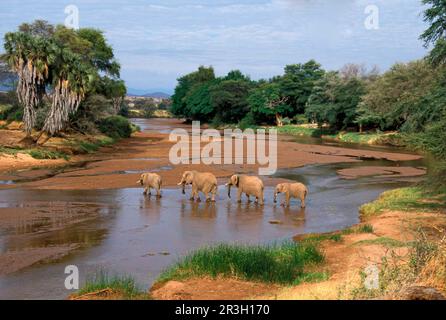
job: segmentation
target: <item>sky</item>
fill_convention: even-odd
[[[172,93],[178,77],[195,70],[201,65],[214,66],[217,75],[222,75],[237,68],[255,80],[282,74],[285,65],[305,62],[314,58],[327,70],[337,70],[347,63],[363,63],[370,67],[376,65],[383,72],[396,62],[405,62],[423,57],[427,52],[418,38],[426,26],[422,18],[423,7],[420,0],[248,0],[244,1],[228,0],[172,0],[71,0],[67,1],[39,0],[1,0],[0,25],[1,49],[4,33],[17,29],[19,24],[37,19],[43,19],[55,24],[63,24],[67,17],[66,6],[73,5],[79,9],[79,26],[99,28],[104,32],[122,66],[121,75],[132,93],[145,93],[157,91]],[[373,28],[368,27],[372,14],[380,20],[374,19]]]

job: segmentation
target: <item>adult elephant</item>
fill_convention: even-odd
[[[205,193],[206,201],[210,201],[215,202],[215,196],[217,192],[217,180],[215,176],[211,173],[204,173],[196,171],[185,171],[182,176],[181,180],[178,184],[178,186],[182,186],[182,193],[185,194],[185,185],[192,185],[192,195],[190,200],[194,201],[196,197],[199,203],[200,201],[199,192]]]
[[[237,200],[240,204],[242,194],[245,193],[248,199],[248,202],[250,202],[250,196],[254,196],[259,204],[264,205],[264,185],[261,179],[255,176],[239,175],[233,175],[231,177],[226,185],[228,188],[228,197],[231,198],[231,187],[233,186],[238,187]]]

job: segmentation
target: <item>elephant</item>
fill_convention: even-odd
[[[274,197],[274,203],[277,203],[277,195],[281,193],[285,193],[285,203],[281,205],[288,207],[290,206],[290,198],[299,198],[301,201],[301,207],[304,208],[306,207],[305,200],[308,193],[308,189],[307,188],[304,184],[300,183],[281,183],[276,186]]]
[[[185,194],[185,185],[192,185],[192,195],[190,199],[193,202],[197,197],[197,203],[201,201],[199,194],[200,191],[205,194],[206,200],[208,202],[210,201],[215,202],[215,198],[217,191],[217,180],[215,176],[211,173],[204,173],[196,171],[185,171],[182,176],[181,180],[178,184],[178,186],[182,186],[182,193]],[[211,198],[209,198],[209,194],[211,194]]]
[[[248,204],[250,201],[250,196],[255,196],[257,201],[260,205],[264,205],[264,186],[263,181],[259,178],[255,176],[238,175],[236,174],[231,177],[226,185],[228,188],[228,197],[231,198],[231,187],[234,186],[238,188],[237,200],[240,204],[241,200],[242,193],[245,193],[248,199]]]
[[[158,174],[154,173],[143,173],[137,183],[144,187],[144,195],[151,195],[151,188],[155,189],[157,193],[157,197],[161,199],[161,192],[162,180],[160,176]]]

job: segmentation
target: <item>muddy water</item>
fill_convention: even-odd
[[[265,193],[266,203],[263,208],[254,204],[237,204],[227,198],[225,189],[220,187],[218,200],[215,204],[205,203],[192,203],[176,189],[164,189],[162,199],[144,198],[140,189],[95,190],[91,191],[53,191],[49,190],[13,189],[0,190],[0,214],[8,214],[8,209],[16,214],[18,207],[20,214],[0,225],[0,254],[11,255],[11,265],[20,266],[20,257],[14,257],[14,252],[29,252],[29,257],[35,257],[37,264],[16,270],[5,268],[0,276],[0,299],[63,299],[72,293],[64,288],[64,270],[67,265],[76,265],[79,269],[82,284],[86,276],[102,268],[121,274],[131,274],[140,283],[149,288],[160,272],[170,264],[189,251],[204,245],[221,242],[259,243],[287,239],[297,234],[332,231],[348,227],[358,222],[358,208],[361,204],[373,200],[383,191],[411,183],[414,179],[389,177],[372,178],[368,177],[350,180],[342,179],[336,172],[341,169],[357,166],[396,166],[394,162],[383,160],[368,160],[354,163],[329,165],[313,165],[295,169],[279,170],[276,176],[306,183],[310,191],[306,209],[301,211],[297,201],[293,201],[291,210],[272,204],[273,191],[268,186]],[[403,165],[423,166],[423,161],[414,161]],[[143,130],[149,128],[144,120],[138,120]],[[149,129],[164,132],[170,128],[162,127]],[[270,224],[271,220],[279,220],[281,224]]]

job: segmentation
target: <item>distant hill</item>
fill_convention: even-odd
[[[158,98],[165,99],[169,99],[171,97],[170,95],[163,92],[153,92],[155,93],[151,93],[142,95],[144,97]]]
[[[158,91],[151,93],[147,93],[147,91],[139,89],[129,88],[128,89],[128,95],[131,96],[143,97],[160,98],[166,99],[170,98],[170,95],[164,92]]]

